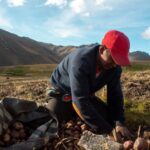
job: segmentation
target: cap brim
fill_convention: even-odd
[[[131,64],[131,63],[128,56],[124,56],[122,59],[122,55],[121,57],[119,54],[114,56],[112,54],[112,57],[113,59],[117,65],[124,66],[130,66]]]

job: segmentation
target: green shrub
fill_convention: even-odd
[[[25,70],[21,67],[16,67],[14,68],[10,68],[10,69],[6,71],[6,75],[9,76],[25,76]]]
[[[137,62],[132,62],[132,65],[128,67],[124,67],[123,70],[126,71],[139,71],[150,70],[150,61],[141,61]]]

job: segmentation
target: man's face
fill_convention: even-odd
[[[101,51],[100,54],[100,58],[104,69],[108,70],[109,69],[113,68],[117,66],[112,57],[109,51],[109,49],[105,49]]]

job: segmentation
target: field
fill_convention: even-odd
[[[36,65],[18,66],[4,67],[0,67],[0,99],[3,99],[5,97],[14,97],[22,99],[33,100],[42,105],[46,102],[45,98],[45,94],[48,83],[49,78],[52,72],[57,65],[55,64],[51,64],[53,65],[46,64],[48,65]],[[137,111],[140,113],[144,113],[144,115],[148,113],[147,110],[150,110],[150,62],[134,62],[131,67],[124,68],[121,80],[125,99],[125,103],[127,108],[127,111],[131,111],[133,112]],[[97,95],[105,98],[106,93],[105,88],[104,89],[99,91]],[[146,121],[150,122],[150,119]]]
[[[125,111],[126,119],[127,117],[126,123],[130,130],[136,134],[139,125],[141,125],[143,129],[146,128],[150,129],[150,62],[134,62],[132,66],[123,69],[123,73],[121,79],[125,101]],[[52,64],[54,65],[33,65],[23,66],[1,67],[0,70],[0,99],[2,99],[6,97],[13,97],[27,100],[36,101],[38,105],[43,105],[43,106],[47,103],[46,96],[46,87],[47,89],[49,83],[48,82],[50,76],[53,70],[56,66],[56,64]],[[106,97],[106,89],[104,86],[104,88],[97,92],[96,95],[104,99],[105,101]]]

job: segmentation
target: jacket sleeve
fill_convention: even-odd
[[[102,133],[100,132],[106,133],[110,133],[112,130],[112,128],[102,117],[94,108],[91,103],[90,98],[89,85],[90,87],[89,80],[89,76],[88,72],[89,68],[88,68],[87,64],[81,64],[73,63],[69,74],[71,87],[72,101],[73,106],[75,110],[82,120],[84,120],[92,129],[98,133]]]
[[[122,72],[121,68],[118,68],[116,72],[113,77],[113,78],[107,85],[107,102],[108,106],[109,114],[111,114],[112,120],[113,118],[114,123],[121,123],[123,124],[125,119],[124,114],[124,106],[123,95],[120,81],[121,73]]]

